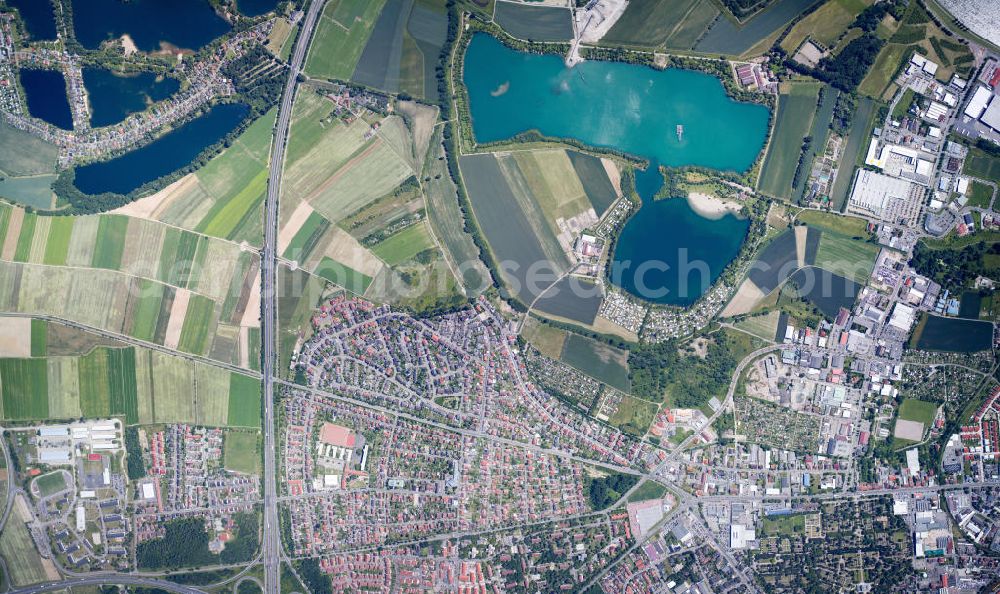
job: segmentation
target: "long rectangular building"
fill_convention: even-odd
[[[860,170],[857,175],[848,205],[848,212],[860,214],[898,225],[915,226],[923,206],[924,189],[919,185],[906,180],[867,170]]]

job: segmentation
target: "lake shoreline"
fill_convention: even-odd
[[[688,192],[686,199],[691,209],[699,215],[710,220],[719,220],[730,214],[738,216],[744,206],[737,202],[725,200],[709,194],[698,192]]]

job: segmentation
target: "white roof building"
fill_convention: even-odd
[[[911,477],[915,477],[919,474],[921,469],[920,467],[918,449],[916,448],[912,448],[906,451],[906,459],[908,472],[910,473]]]
[[[993,95],[985,86],[977,85],[976,89],[964,111],[965,115],[978,120],[985,110]]]
[[[1000,100],[993,100],[985,110],[980,119],[982,122],[994,130],[1000,132]]]
[[[901,303],[897,303],[894,308],[888,323],[891,326],[905,332],[909,332],[915,320],[916,311],[913,307]]]
[[[731,548],[734,550],[741,550],[747,548],[750,542],[752,542],[756,540],[754,529],[738,524],[731,524]]]

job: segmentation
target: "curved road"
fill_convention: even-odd
[[[276,356],[276,273],[277,261],[276,246],[278,231],[278,203],[284,155],[287,143],[291,114],[298,78],[316,21],[326,0],[313,0],[307,11],[289,66],[289,71],[275,126],[265,207],[264,244],[261,262],[262,294],[261,330],[264,425],[264,540],[262,550],[265,571],[264,590],[266,594],[278,594],[280,587],[280,532],[278,524],[275,452],[274,391]]]

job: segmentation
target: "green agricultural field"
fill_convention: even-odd
[[[743,320],[734,324],[738,328],[770,342],[775,342],[780,316],[780,312],[775,310],[765,314],[750,316]]]
[[[496,5],[494,18],[501,27],[515,38],[533,41],[544,42],[567,41],[573,37],[572,14],[568,8],[507,2],[501,2]]]
[[[720,14],[715,4],[708,0],[632,0],[622,16],[604,37],[603,41],[607,43],[646,47],[664,47],[676,49],[691,49],[715,18]]]
[[[637,436],[645,435],[659,408],[656,404],[641,399],[626,395],[622,399],[616,412],[609,418],[609,423],[626,433]]]
[[[234,373],[230,374],[228,417],[227,424],[232,427],[260,427],[262,413],[261,408],[261,397],[262,387],[260,382],[253,378]]]
[[[900,419],[924,423],[924,429],[929,428],[934,419],[937,409],[937,403],[908,398],[903,400],[902,404],[899,406],[898,417]]]
[[[224,448],[224,465],[227,470],[249,474],[258,474],[260,470],[261,451],[259,441],[259,433],[243,431],[227,431],[225,435]]]
[[[132,329],[130,333],[133,337],[151,342],[154,338],[165,289],[164,285],[143,279],[139,279],[139,292],[136,298],[139,302],[135,307]]]
[[[804,210],[796,216],[796,220],[806,224],[811,227],[815,227],[824,231],[829,231],[844,236],[867,239],[870,235],[867,229],[868,222],[860,218],[812,210]]]
[[[13,176],[24,176],[44,174],[50,174],[55,171],[58,154],[58,149],[53,145],[44,141],[32,134],[16,129],[4,122],[0,122],[0,146],[5,147],[0,153],[0,176],[4,177]]]
[[[16,586],[23,586],[47,581],[54,579],[46,571],[42,559],[35,548],[33,540],[21,515],[15,511],[8,520],[0,537],[0,554],[3,558],[9,574],[9,580]]]
[[[39,476],[33,481],[38,490],[41,497],[47,497],[59,492],[67,488],[64,472],[60,470]]]
[[[32,357],[44,357],[47,352],[48,324],[45,320],[35,319],[31,319],[30,349]]]
[[[0,359],[0,386],[2,386],[3,415],[5,419],[12,420],[46,419],[48,415],[48,371],[45,359]]]
[[[317,212],[313,211],[309,216],[283,252],[282,257],[300,262],[305,262],[321,238],[330,227],[330,222]]]
[[[34,237],[35,229],[39,217],[33,213],[27,212],[24,213],[14,253],[14,261],[19,262],[28,262]]]
[[[224,238],[233,238],[234,234],[254,208],[259,207],[262,203],[266,189],[268,173],[266,169],[261,168],[247,185],[226,201],[219,201],[197,227],[196,230],[214,236]]]
[[[191,294],[184,320],[178,345],[178,349],[185,352],[199,354],[204,353],[208,346],[207,342],[211,329],[215,327],[214,315],[215,301],[201,295]]]
[[[975,147],[971,147],[963,167],[963,173],[968,175],[997,183],[1000,183],[1000,158],[994,157]]]
[[[74,225],[76,218],[72,217],[52,217],[43,259],[44,264],[57,265],[65,265],[68,253]]]
[[[489,274],[479,257],[479,251],[469,234],[465,232],[465,219],[460,207],[456,188],[448,171],[441,139],[441,128],[435,128],[430,143],[430,150],[422,176],[427,180],[422,184],[427,203],[428,219],[432,229],[446,251],[448,259],[457,266],[461,266],[460,271],[464,277],[458,280],[472,294],[482,291],[490,284]]]
[[[373,280],[371,277],[333,260],[328,257],[324,257],[316,268],[314,273],[319,276],[349,291],[358,295],[363,295]]]
[[[390,265],[397,265],[409,260],[422,251],[432,248],[434,244],[425,224],[421,222],[410,226],[374,246],[372,250],[375,255]]]
[[[630,388],[627,360],[629,352],[576,334],[568,334],[564,343],[560,360],[574,368],[624,392],[628,392]]]
[[[831,0],[795,24],[782,42],[781,47],[791,55],[795,52],[804,40],[808,37],[818,42],[826,48],[831,48],[837,40],[848,28],[853,22],[859,13],[868,5],[872,4],[874,0]]]
[[[973,180],[970,185],[967,205],[971,207],[985,208],[989,208],[993,198],[993,187]]]
[[[910,46],[890,42],[883,47],[870,70],[858,87],[858,92],[876,99],[880,98],[883,94],[901,65],[902,61]]]
[[[869,127],[875,113],[875,102],[868,98],[861,98],[853,115],[851,126],[848,132],[846,143],[838,164],[839,171],[831,191],[831,199],[833,208],[838,211],[842,210],[848,199],[848,195],[853,179],[854,168],[861,152],[867,147],[870,138]]]
[[[804,136],[808,135],[817,105],[817,99],[821,84],[808,83],[793,84],[788,92],[779,96],[777,113],[775,126],[761,173],[758,188],[761,192],[777,198],[789,200],[793,178],[800,154]]]
[[[99,417],[111,415],[124,415],[129,423],[138,423],[136,382],[137,372],[135,348],[118,349],[100,347],[79,358],[79,398],[81,410],[86,417]]]
[[[828,231],[824,231],[821,236],[816,256],[815,265],[826,270],[853,280],[859,283],[864,283],[870,274],[878,255],[879,249],[878,245],[854,239]]]
[[[310,275],[301,269],[293,271],[279,265],[277,273],[278,278],[277,289],[277,305],[279,333],[277,337],[278,347],[278,370],[288,370],[291,357],[296,341],[301,337],[308,337],[311,331],[310,318],[313,311],[327,287],[326,282],[316,276]]]
[[[522,332],[523,337],[536,348],[545,356],[555,360],[559,360],[567,337],[567,332],[549,324],[545,324],[532,317],[528,317],[523,327]]]
[[[97,235],[97,241],[91,265],[96,268],[102,268],[116,271],[120,268],[129,221],[127,217],[116,215],[103,215],[100,219]]]
[[[53,193],[51,186],[58,176],[51,174],[35,175],[20,177],[4,177],[0,173],[0,197],[19,204],[39,209],[49,209],[53,207]]]
[[[306,59],[304,71],[310,76],[344,80],[350,79],[382,8],[386,0],[334,0],[326,6],[317,24],[317,28]]]

